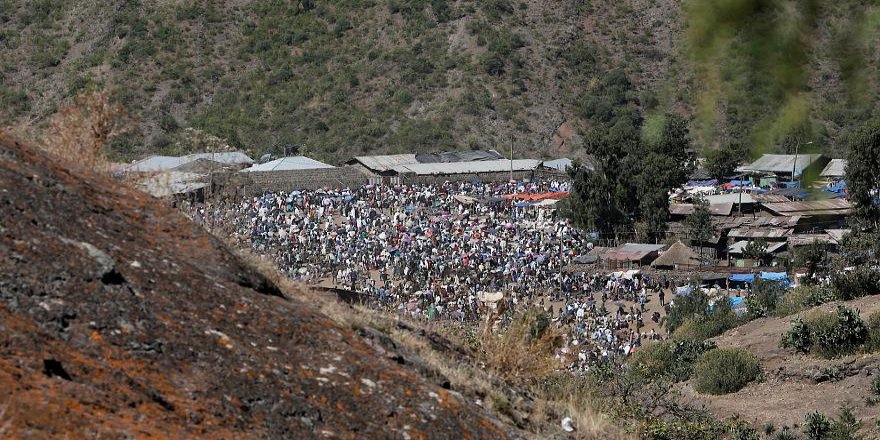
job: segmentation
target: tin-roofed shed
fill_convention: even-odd
[[[241,171],[244,172],[262,172],[281,171],[304,170],[334,168],[333,166],[304,156],[293,156],[291,157],[284,157],[261,164],[255,165]]]
[[[773,174],[791,177],[794,170],[794,177],[800,176],[806,171],[812,168],[821,170],[830,160],[821,154],[801,154],[797,155],[777,154],[764,154],[758,159],[750,164],[738,168],[737,171],[756,174]]]
[[[847,165],[848,161],[845,159],[832,159],[825,167],[820,174],[821,177],[832,178],[841,178],[845,177],[845,169]]]

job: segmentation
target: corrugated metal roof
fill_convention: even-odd
[[[521,159],[512,161],[508,160],[482,161],[447,163],[427,163],[403,164],[392,167],[393,170],[399,173],[413,173],[419,175],[437,175],[452,174],[485,173],[512,171],[527,171],[536,169],[540,165],[540,161],[529,159]]]
[[[415,154],[397,154],[393,155],[386,155],[364,156],[355,157],[353,161],[361,164],[372,171],[383,172],[393,169],[396,166],[408,164],[414,164],[418,163]]]
[[[711,205],[717,205],[730,203],[736,205],[742,202],[742,204],[753,204],[757,201],[748,193],[732,193],[728,194],[701,196]]]
[[[188,162],[187,160],[181,157],[165,156],[152,156],[136,162],[126,167],[124,171],[131,172],[160,172],[169,170]]]
[[[759,229],[732,229],[727,236],[734,238],[783,238],[792,234],[792,229],[772,228],[763,228]]]
[[[811,244],[815,242],[824,243],[836,243],[829,234],[796,234],[788,237],[788,244],[793,247],[798,246],[806,246]]]
[[[841,177],[845,176],[845,169],[848,162],[846,159],[832,159],[826,166],[823,170],[820,175],[822,177]]]
[[[645,244],[633,243],[628,243],[609,250],[605,255],[605,259],[617,261],[640,261],[649,255],[665,248],[666,245]]]
[[[847,234],[851,232],[851,229],[828,229],[825,231],[835,243],[839,243],[843,238]]]
[[[749,217],[713,218],[713,224],[715,228],[723,230],[746,227],[754,228],[767,227],[794,228],[803,217],[799,215],[789,217],[769,216]]]
[[[566,168],[572,164],[572,160],[567,158],[562,158],[543,162],[542,166],[560,171],[566,171]]]
[[[781,215],[790,215],[793,213],[800,215],[817,215],[820,213],[824,214],[829,212],[841,214],[847,214],[851,206],[849,200],[837,198],[839,199],[816,200],[795,202],[775,203],[767,203],[763,205],[768,210]]]
[[[742,254],[749,242],[747,241],[738,241],[729,247],[728,250],[729,253],[738,254]],[[778,243],[768,243],[767,246],[766,252],[770,254],[775,253],[780,250],[788,244],[785,242],[780,242]]]
[[[796,158],[797,167],[795,171],[795,175],[801,175],[802,171],[823,156],[820,154],[801,154],[797,155],[769,154],[765,154],[752,163],[738,168],[736,171],[777,173],[786,174],[790,174],[794,168]]]
[[[250,164],[254,163],[253,159],[242,152],[218,152],[212,153],[197,153],[184,156],[183,158],[189,161],[200,159],[206,159],[225,164],[232,165]]]
[[[791,200],[784,195],[778,194],[768,194],[758,194],[754,195],[755,200],[761,203],[783,203],[788,202]]]
[[[688,215],[692,214],[695,210],[695,206],[692,204],[686,204],[674,203],[669,205],[669,213],[672,215]]]
[[[218,152],[216,153],[196,153],[181,157],[167,156],[152,156],[132,164],[124,169],[128,172],[158,172],[167,171],[188,163],[201,159],[208,160],[228,165],[252,164],[253,160],[242,152]]]
[[[261,164],[255,165],[249,168],[242,170],[242,172],[260,172],[277,171],[300,170],[334,168],[333,166],[304,156],[294,156],[281,158]]]

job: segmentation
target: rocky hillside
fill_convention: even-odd
[[[770,6],[729,10],[689,7],[686,0],[494,0],[482,1],[402,0],[159,1],[0,0],[0,125],[36,131],[60,104],[86,89],[110,90],[130,111],[134,127],[110,146],[115,159],[129,159],[149,152],[178,153],[189,148],[183,128],[195,127],[257,154],[278,149],[283,145],[301,145],[303,153],[334,162],[356,153],[479,148],[507,150],[512,141],[519,153],[541,156],[571,155],[594,125],[610,122],[618,106],[635,103],[642,116],[650,120],[673,110],[692,118],[698,146],[718,147],[734,143],[782,143],[791,131],[813,139],[820,148],[832,149],[852,126],[870,118],[876,106],[876,47],[862,42],[871,41],[874,9],[857,0],[809,3],[807,13],[781,0],[766,2]],[[747,32],[730,51],[721,52],[699,29],[724,29],[734,15],[747,11],[743,23],[765,23],[790,33],[777,35],[782,44],[753,44]],[[805,72],[806,80],[787,81],[788,71]],[[750,34],[763,38],[773,34],[759,27]],[[706,58],[705,50],[719,52]]]
[[[483,409],[380,354],[356,334],[294,298],[285,298],[274,284],[244,264],[215,239],[171,209],[142,194],[99,177],[85,177],[60,167],[38,151],[0,136],[0,438],[418,438],[504,438],[517,432],[488,415]]]

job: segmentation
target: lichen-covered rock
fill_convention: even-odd
[[[79,175],[56,165],[41,152],[0,136],[0,414],[0,436],[15,438],[462,438],[506,438],[517,433],[489,416],[482,409],[427,381],[364,343],[360,337],[295,299],[282,297],[273,284],[241,262],[220,243],[181,216],[147,196],[103,178]]]

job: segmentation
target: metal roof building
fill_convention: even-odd
[[[618,261],[641,262],[651,257],[656,257],[657,253],[666,247],[666,245],[631,243],[627,243],[610,250],[605,254],[605,258],[610,261]]]
[[[828,159],[820,154],[803,154],[795,155],[773,154],[764,154],[758,159],[750,164],[739,167],[736,171],[751,173],[771,173],[776,174],[791,175],[794,169],[795,176],[803,174],[804,170],[816,164],[820,164],[824,167]]]
[[[207,160],[227,165],[235,165],[239,166],[252,164],[253,160],[242,152],[219,152],[215,153],[198,153],[180,157],[168,156],[152,156],[132,164],[125,168],[124,171],[129,172],[141,172],[146,173],[167,171],[200,159]]]
[[[251,158],[242,152],[216,152],[214,153],[197,153],[184,156],[183,158],[189,161],[200,159],[206,159],[229,165],[247,165],[255,163]]]
[[[544,161],[542,164],[543,167],[557,170],[563,172],[565,172],[567,168],[572,164],[572,160],[567,158],[554,159],[556,160]]]
[[[417,164],[416,154],[396,154],[393,155],[358,156],[346,163],[352,165],[359,164],[374,172],[381,173],[392,171],[394,167],[409,164]]]
[[[403,164],[394,166],[390,169],[400,174],[412,173],[420,176],[429,175],[466,174],[489,173],[500,173],[512,171],[531,171],[537,169],[541,161],[529,159],[509,160],[504,160],[440,163],[425,163]]]
[[[124,168],[124,172],[160,172],[170,170],[188,162],[182,157],[164,156],[160,156],[152,156],[133,163]]]
[[[750,241],[739,241],[731,245],[728,249],[728,254],[743,254],[745,249],[748,245]],[[788,245],[786,242],[777,242],[775,243],[767,243],[766,253],[773,254],[779,252]]]
[[[768,203],[763,205],[767,210],[777,215],[786,216],[829,215],[845,215],[850,212],[851,204],[847,199],[836,199],[818,200],[782,203]]]
[[[717,205],[728,204],[737,205],[741,203],[744,204],[755,204],[756,202],[755,198],[750,193],[728,193],[730,194],[712,195],[702,196],[702,198],[711,205]]]
[[[318,169],[335,168],[334,166],[303,156],[294,156],[281,158],[247,168],[240,172],[265,172],[280,171],[301,170]]]
[[[841,177],[841,178],[845,176],[845,169],[848,162],[846,159],[832,159],[825,167],[820,174],[821,177]]]

